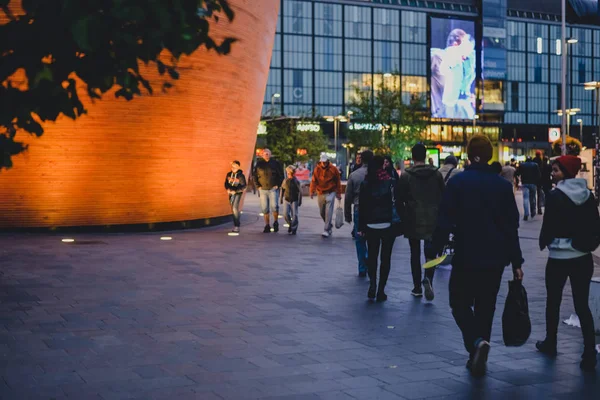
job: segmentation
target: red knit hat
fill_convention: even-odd
[[[555,160],[558,164],[561,170],[566,176],[570,178],[574,178],[578,173],[581,168],[581,160],[578,156],[566,155],[559,157]]]

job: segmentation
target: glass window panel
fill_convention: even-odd
[[[403,11],[401,16],[402,24],[401,22],[402,30],[402,42],[423,43],[427,43],[427,15],[423,13],[408,11]]]
[[[311,69],[312,67],[312,38],[307,36],[284,35],[285,56],[284,63],[286,68]]]
[[[372,60],[371,53],[371,41],[359,40],[345,39],[345,67],[347,71],[366,72],[371,72],[371,64]]]
[[[281,35],[276,33],[275,38],[274,45],[272,53],[271,62],[271,67],[281,67]]]
[[[315,3],[315,34],[326,36],[335,36],[340,37],[342,34],[342,6],[333,4]]]
[[[386,42],[382,42],[376,41],[374,44],[375,55],[374,62],[374,67],[376,72],[389,72],[398,71],[400,67],[400,62],[399,47],[398,43]]]
[[[344,79],[344,100],[347,105],[354,96],[355,96],[356,88],[360,90],[372,90],[372,75],[369,73],[346,73]]]
[[[285,104],[305,104],[312,105],[312,71],[309,71],[297,69],[286,69],[284,72],[284,91],[283,95]],[[297,114],[289,114],[293,116]]]
[[[398,41],[400,33],[400,16],[399,12],[400,11],[382,8],[375,8],[373,17],[374,29],[374,38],[380,40]]]
[[[402,43],[402,73],[409,75],[426,75],[428,70],[427,65],[427,48],[425,45]]]
[[[319,105],[318,107],[321,111],[321,105],[341,105],[343,97],[343,87],[342,72],[317,72],[315,75],[316,82],[315,91],[315,103]],[[328,115],[327,113],[322,115]]]
[[[312,34],[312,6],[310,2],[295,0],[287,0],[283,2],[284,10],[284,29],[286,33],[308,34]]]
[[[315,68],[318,70],[342,70],[342,39],[332,38],[327,38],[315,37],[315,50],[316,54],[315,57],[316,63]]]
[[[507,23],[507,38],[506,45],[508,50],[522,51],[526,51],[526,24],[521,22],[509,21]]]
[[[405,104],[409,104],[416,101],[420,102],[420,105],[424,107],[426,105],[427,93],[427,78],[423,76],[413,76],[403,75],[401,84],[402,90],[402,99]]]
[[[271,102],[272,96],[273,94],[281,92],[281,70],[272,68],[269,73],[265,94],[264,101],[267,102]]]
[[[367,7],[351,6],[345,6],[345,36],[349,38],[366,39],[371,39],[371,8]]]

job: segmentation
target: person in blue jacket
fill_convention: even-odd
[[[523,260],[518,236],[519,214],[511,184],[494,172],[488,164],[492,157],[493,147],[486,135],[474,135],[467,146],[468,157],[471,163],[464,171],[449,180],[441,202],[437,226],[433,238],[429,258],[434,258],[448,241],[449,233],[454,235],[455,251],[452,261],[452,269],[449,286],[449,300],[453,316],[462,333],[465,348],[470,355],[466,366],[475,377],[485,374],[497,296],[505,267],[512,263],[514,279],[523,280],[522,266]]]

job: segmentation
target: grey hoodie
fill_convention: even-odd
[[[584,179],[577,178],[560,181],[555,188],[564,193],[575,205],[580,206],[584,204],[590,197],[590,192],[587,186],[587,181]],[[572,259],[581,257],[587,254],[579,251],[572,247],[572,239],[568,238],[555,238],[553,242],[548,246],[549,252],[549,257],[553,259]]]

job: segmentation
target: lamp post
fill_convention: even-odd
[[[600,135],[600,82],[594,81],[590,82],[586,82],[584,85],[585,90],[595,90],[596,104],[596,122],[597,128],[596,135]]]
[[[350,149],[354,147],[354,144],[350,143],[344,143],[341,145],[345,148],[346,148],[347,153],[346,156],[346,178],[347,180],[350,174]]]
[[[278,93],[274,93],[271,98],[271,102],[273,113],[275,112],[275,99],[278,99],[282,96]]]
[[[473,135],[475,135],[476,131],[476,123],[479,118],[480,118],[478,114],[474,115],[473,120]]]
[[[600,184],[599,180],[600,174],[599,150],[600,126],[600,82],[592,81],[584,84],[585,90],[595,90],[596,112],[596,121],[597,129],[595,133],[595,143],[596,153],[594,167],[594,176],[595,192],[597,199],[600,198]]]
[[[568,43],[576,43],[577,39],[572,38],[567,40],[566,33],[566,0],[561,0],[561,43],[562,49],[561,56],[561,113],[562,117],[561,126],[562,140],[563,138],[562,149],[562,154],[566,155],[566,134],[569,115],[567,111],[566,99],[567,83],[567,47]]]
[[[342,122],[347,122],[348,118],[344,116],[340,115],[341,116],[329,116],[325,117],[328,122],[334,122],[334,150],[336,155],[335,160],[336,167],[338,164],[338,137],[339,123]]]
[[[562,155],[566,154],[566,136],[570,136],[570,117],[575,115],[579,112],[582,111],[578,108],[572,108],[570,109],[566,109],[566,113],[564,115],[562,110],[558,110],[556,111],[559,116],[567,115],[566,116],[566,118],[562,118],[566,121],[566,132],[562,132],[563,140],[563,150],[564,154]]]
[[[583,143],[583,121],[582,119],[578,119],[577,122],[579,123],[580,131],[579,129],[580,137],[580,142]]]

